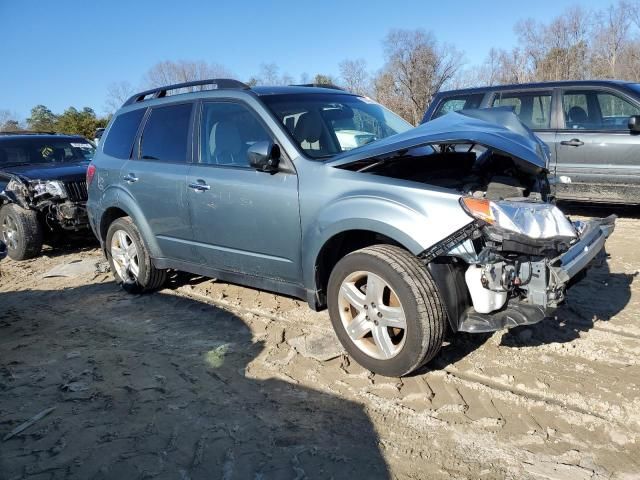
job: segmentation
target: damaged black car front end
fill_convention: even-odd
[[[37,211],[42,221],[49,231],[60,233],[64,231],[79,232],[88,228],[88,219],[86,209],[86,201],[87,197],[85,176],[86,165],[82,165],[77,169],[78,173],[67,177],[63,180],[44,180],[40,178],[33,180],[23,175],[7,173],[0,173],[0,177],[10,178],[0,196],[4,203],[11,203],[19,206],[23,209]],[[47,171],[35,176],[47,177],[51,172]]]
[[[89,233],[89,227],[86,206],[87,195],[86,180],[86,171],[94,150],[94,145],[81,137],[58,135],[13,135],[0,137],[0,228],[3,241],[7,244],[9,255],[14,261],[31,258],[39,254],[43,242],[54,242]]]

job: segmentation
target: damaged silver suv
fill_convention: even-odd
[[[498,109],[452,113],[415,128],[372,100],[336,89],[303,86],[251,88],[234,80],[211,80],[158,88],[134,95],[113,118],[87,172],[89,221],[103,248],[117,280],[129,292],[144,292],[162,287],[168,269],[180,270],[306,299],[313,309],[328,308],[336,334],[350,355],[367,369],[389,376],[405,375],[432,359],[441,347],[446,331],[484,332],[539,322],[564,300],[566,288],[582,274],[614,228],[614,218],[571,223],[550,201],[547,177],[547,148],[511,112]]]

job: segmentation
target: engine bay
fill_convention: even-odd
[[[438,144],[409,149],[401,150],[387,156],[358,162],[344,166],[347,169],[427,184],[437,187],[453,190],[465,195],[492,200],[523,198],[533,201],[548,201],[550,197],[549,185],[545,171],[518,164],[511,157],[477,144]]]

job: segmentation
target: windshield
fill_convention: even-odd
[[[268,107],[285,126],[289,133],[306,154],[315,159],[328,158],[340,153],[413,128],[410,124],[397,115],[371,100],[363,97],[343,94],[302,94],[266,95],[261,98]]]
[[[49,137],[21,137],[0,139],[0,168],[9,166],[33,164],[90,161],[94,155],[95,149],[93,145],[83,138],[74,139]]]
[[[640,95],[640,83],[631,83],[627,85],[638,94]]]

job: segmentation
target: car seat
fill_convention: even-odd
[[[210,134],[209,151],[212,162],[221,165],[248,165],[247,158],[242,156],[243,144],[239,131],[234,122],[224,121],[220,121],[215,124],[212,129]]]
[[[588,118],[587,114],[583,108],[579,106],[574,106],[569,109],[568,114],[568,119],[574,128],[579,127],[583,127],[588,122]]]

